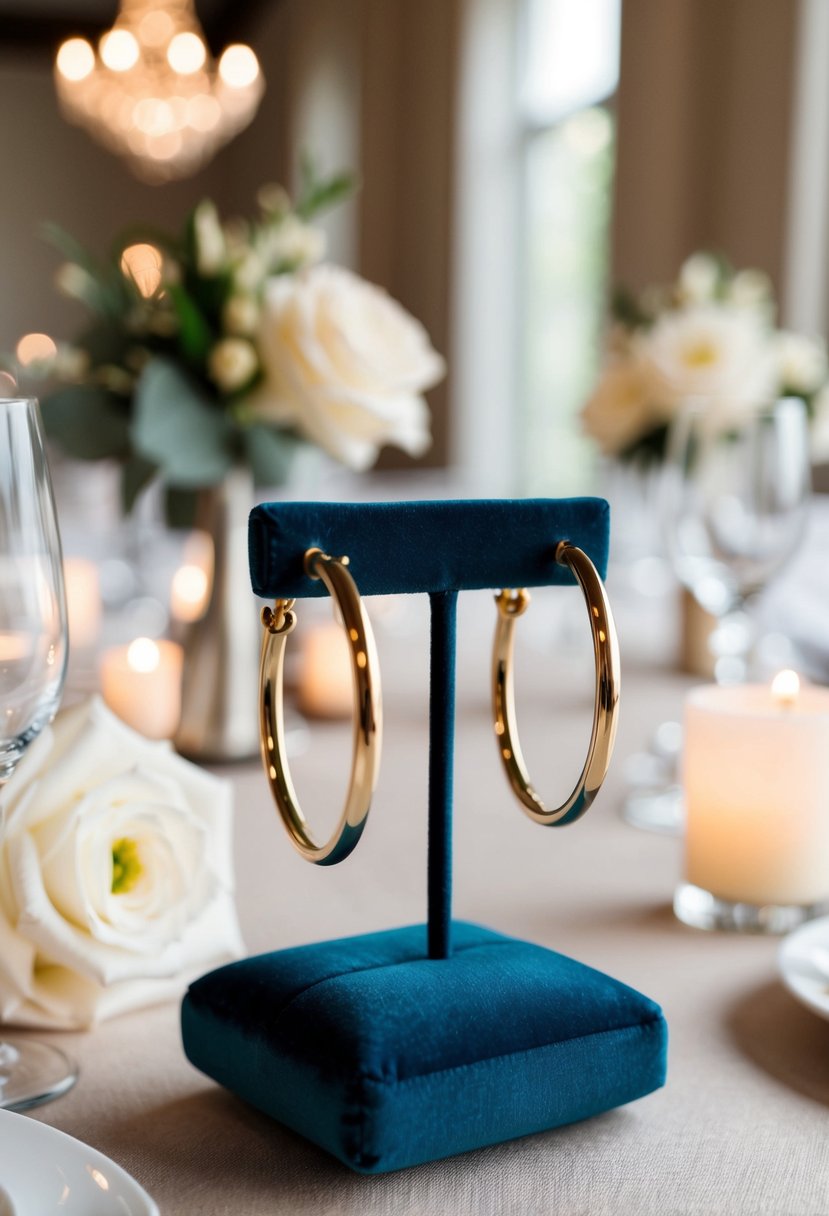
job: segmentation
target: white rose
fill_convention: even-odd
[[[343,269],[324,264],[298,274],[278,276],[267,282],[259,347],[266,379],[263,389],[251,403],[252,413],[267,422],[292,426],[339,461],[358,471],[371,466],[383,444],[393,443],[413,455],[423,454],[430,442],[428,408],[422,394],[445,375],[445,362],[432,348],[424,328],[385,292]]]
[[[241,294],[253,294],[258,292],[261,288],[266,276],[266,267],[260,255],[252,249],[246,249],[240,256],[233,269],[233,277],[235,290]]]
[[[203,200],[195,209],[193,217],[196,264],[199,274],[205,277],[213,277],[223,269],[226,259],[226,250],[225,239],[215,206],[210,200]]]
[[[84,1028],[111,1015],[177,996],[194,976],[241,953],[242,947],[232,898],[231,797],[228,785],[177,756],[167,744],[148,741],[118,721],[97,698],[62,712],[32,745],[0,795],[3,828],[0,837],[0,1020],[27,1027]]]
[[[648,365],[658,397],[674,410],[687,397],[705,397],[711,402],[711,416],[717,426],[742,417],[754,405],[776,394],[777,378],[774,349],[767,326],[760,314],[720,304],[707,304],[672,310],[660,317],[649,331],[638,336],[636,346],[638,356]]]
[[[255,349],[248,339],[235,337],[221,340],[212,349],[208,358],[208,373],[222,392],[231,393],[245,386],[252,378],[258,368],[258,357]]]
[[[653,386],[647,368],[635,358],[621,357],[610,362],[582,411],[582,423],[587,433],[595,440],[606,455],[618,455],[668,419],[665,409],[654,396]]]
[[[729,286],[728,295],[731,302],[740,307],[757,308],[763,308],[770,313],[773,299],[773,290],[771,280],[765,272],[754,269],[746,269],[736,273]]]

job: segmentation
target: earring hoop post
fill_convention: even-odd
[[[322,580],[339,609],[349,650],[354,690],[354,725],[352,762],[348,792],[338,824],[329,840],[321,845],[312,836],[293,784],[287,757],[284,712],[284,667],[287,638],[296,626],[295,600],[277,600],[273,609],[265,608],[261,614],[264,627],[260,659],[260,741],[263,764],[274,801],[294,847],[307,860],[318,865],[333,865],[345,859],[353,850],[363,833],[378,775],[382,736],[382,703],[378,661],[373,633],[354,580],[347,569],[348,557],[334,558],[313,547],[305,553],[304,565],[308,577]]]
[[[501,758],[511,787],[527,815],[536,822],[548,826],[562,826],[575,821],[588,810],[604,780],[614,747],[620,686],[620,669],[618,643],[610,604],[601,579],[587,554],[566,540],[556,545],[555,562],[569,567],[580,586],[588,609],[593,642],[596,680],[592,731],[586,759],[580,776],[571,794],[560,806],[548,809],[530,782],[517,731],[514,688],[514,634],[516,621],[525,612],[531,598],[525,589],[504,589],[495,597],[498,613],[493,650],[492,687],[495,732]]]

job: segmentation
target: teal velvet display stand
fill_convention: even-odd
[[[255,594],[271,598],[318,596],[325,590],[303,573],[303,553],[313,545],[335,555],[347,554],[361,595],[428,592],[431,603],[428,924],[277,951],[220,968],[192,984],[182,1006],[183,1041],[188,1058],[209,1076],[362,1173],[382,1173],[577,1121],[645,1095],[665,1083],[667,1029],[659,1007],[630,987],[558,953],[451,918],[454,698],[457,595],[461,590],[570,583],[573,576],[554,561],[555,544],[565,538],[586,551],[602,574],[608,557],[609,511],[604,500],[583,499],[375,504],[264,503],[250,515],[250,558]]]

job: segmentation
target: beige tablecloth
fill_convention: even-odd
[[[164,1216],[269,1216],[279,1213],[439,1214],[701,1213],[804,1216],[829,1213],[829,1025],[796,1004],[777,981],[775,939],[703,934],[677,924],[669,906],[682,861],[679,840],[636,831],[619,819],[624,757],[644,743],[656,722],[677,714],[687,680],[652,669],[626,670],[617,758],[600,798],[585,820],[564,831],[544,831],[522,815],[506,789],[491,737],[487,646],[493,608],[486,597],[468,597],[462,615],[457,744],[455,914],[563,951],[634,985],[664,1005],[671,1032],[668,1085],[654,1095],[585,1123],[379,1178],[358,1178],[318,1149],[243,1104],[191,1068],[180,1050],[177,1007],[169,1005],[108,1023],[91,1034],[56,1036],[81,1062],[81,1080],[70,1094],[35,1115],[92,1144],[125,1166],[155,1197]],[[425,612],[417,607],[414,620],[393,621],[378,640],[385,679],[386,733],[381,779],[368,828],[354,857],[332,870],[309,867],[293,853],[271,807],[256,765],[225,770],[235,783],[238,902],[250,952],[419,921],[424,919],[427,681]],[[557,651],[540,615],[522,634],[518,687],[524,748],[541,791],[564,795],[579,771],[589,730],[593,663],[567,621],[559,622]],[[315,726],[312,751],[295,762],[296,781],[309,808],[317,796],[337,811],[346,780],[349,728]]]

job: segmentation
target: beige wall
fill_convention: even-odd
[[[622,67],[618,100],[618,159],[613,243],[616,280],[635,286],[672,280],[681,261],[696,248],[720,249],[740,266],[758,266],[769,272],[780,289],[783,271],[797,0],[623,0]]]

